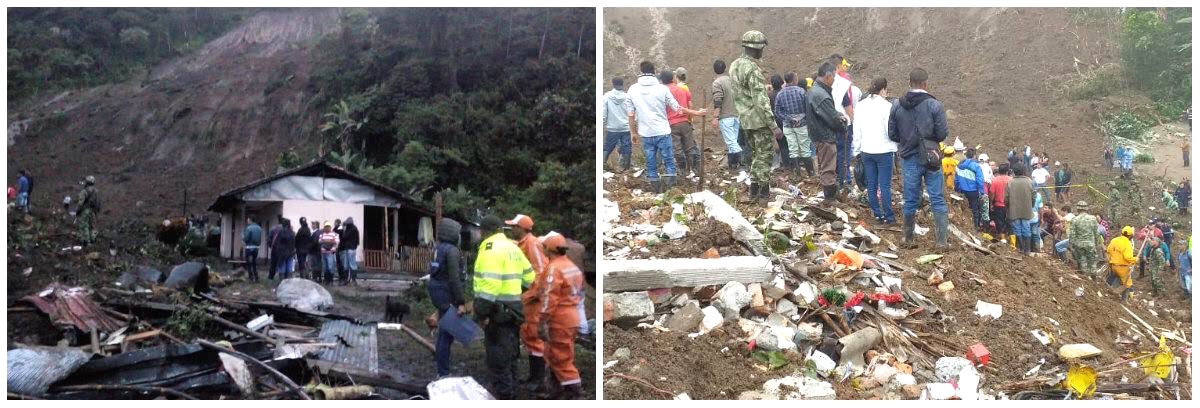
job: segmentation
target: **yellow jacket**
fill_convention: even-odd
[[[1134,256],[1134,252],[1131,241],[1126,236],[1119,236],[1112,239],[1106,249],[1110,264],[1118,266],[1126,266],[1134,264],[1139,260]]]
[[[953,191],[954,187],[954,176],[959,163],[960,162],[952,157],[944,157],[942,161],[942,169],[946,182],[946,192]]]
[[[523,289],[529,287],[534,279],[533,267],[516,243],[507,238],[503,233],[497,233],[481,241],[476,257],[473,282],[473,287],[476,298],[502,302],[519,302]]]

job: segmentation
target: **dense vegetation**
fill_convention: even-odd
[[[8,95],[12,100],[65,88],[75,88],[125,80],[142,73],[157,62],[193,51],[235,25],[253,11],[248,9],[206,8],[9,8],[7,18]]]
[[[321,129],[324,136],[321,154],[372,179],[431,202],[433,193],[442,191],[446,211],[474,221],[488,211],[505,217],[520,212],[534,217],[541,233],[555,229],[590,246],[594,244],[594,116],[595,31],[593,9],[343,9],[340,30],[325,36],[315,47],[312,83],[316,93],[315,103],[327,112]]]
[[[1156,111],[1168,119],[1174,119],[1190,105],[1192,61],[1191,54],[1191,8],[1159,8],[1155,9],[1127,9],[1122,17],[1120,57],[1125,69],[1138,87],[1148,92],[1155,104]]]

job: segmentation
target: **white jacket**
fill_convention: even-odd
[[[669,110],[680,110],[681,107],[669,90],[667,86],[663,85],[655,76],[647,74],[639,77],[637,83],[628,88],[626,102],[627,112],[632,112],[636,114],[637,126],[637,132],[641,137],[669,136],[671,131],[667,116]]]
[[[876,154],[893,153],[897,151],[897,144],[888,138],[888,125],[892,104],[883,97],[878,95],[871,95],[856,104],[853,125],[853,131],[852,153],[856,156],[860,153]]]

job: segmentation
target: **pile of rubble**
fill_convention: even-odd
[[[1035,368],[1013,375],[1017,362],[993,362],[984,336],[964,336],[964,331],[1004,316],[1004,305],[975,299],[975,316],[951,316],[938,303],[962,304],[954,284],[983,286],[986,277],[941,264],[947,255],[994,258],[996,263],[1028,262],[951,225],[956,244],[953,253],[904,253],[889,239],[899,228],[858,222],[859,206],[818,207],[820,197],[804,196],[798,187],[772,189],[773,200],[750,220],[720,196],[707,191],[684,195],[672,192],[657,196],[635,191],[621,191],[619,202],[602,199],[601,224],[606,261],[600,264],[606,293],[604,299],[606,330],[637,330],[644,336],[682,336],[694,340],[718,331],[738,341],[718,351],[728,355],[731,347],[745,349],[767,379],[760,388],[718,398],[761,399],[837,399],[860,398],[905,399],[1172,398],[1191,396],[1183,379],[1190,379],[1190,345],[1186,327],[1163,329],[1145,325],[1128,347],[1147,351],[1121,357],[1119,363],[1098,365],[1099,349],[1089,344],[1065,344],[1060,340],[1042,341],[1043,346],[1058,347],[1058,359],[1028,362]],[[625,372],[644,369],[645,361],[672,356],[624,357],[628,344],[606,343],[606,396],[616,386],[650,389],[642,398],[673,397],[684,400],[699,390],[661,388],[654,384],[672,381],[668,377],[638,378]],[[657,248],[691,239],[689,226],[712,219],[727,225],[736,248],[697,250],[691,258],[656,258]],[[1056,321],[1052,327],[1032,330],[1032,337],[1063,335]],[[1164,337],[1161,348],[1145,347]],[[929,229],[918,226],[917,234],[926,235]],[[980,339],[964,343],[963,336]],[[1122,379],[1107,382],[1114,374]]]
[[[15,315],[22,318],[22,327],[10,327],[7,359],[9,399],[388,399],[486,397],[486,392],[469,377],[448,378],[424,385],[399,380],[379,369],[378,330],[401,330],[432,350],[431,342],[415,331],[400,324],[371,322],[328,312],[334,298],[320,284],[300,278],[284,279],[275,288],[276,301],[239,299],[237,291],[221,298],[214,289],[245,277],[235,272],[225,275],[210,271],[205,263],[186,261],[165,274],[149,266],[132,267],[109,286],[95,289],[54,284],[9,304],[10,326]]]

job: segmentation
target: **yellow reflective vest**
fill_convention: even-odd
[[[496,233],[481,242],[477,254],[474,269],[473,285],[475,298],[493,301],[512,302],[519,302],[523,289],[530,286],[534,279],[533,268],[519,247],[502,233]]]

